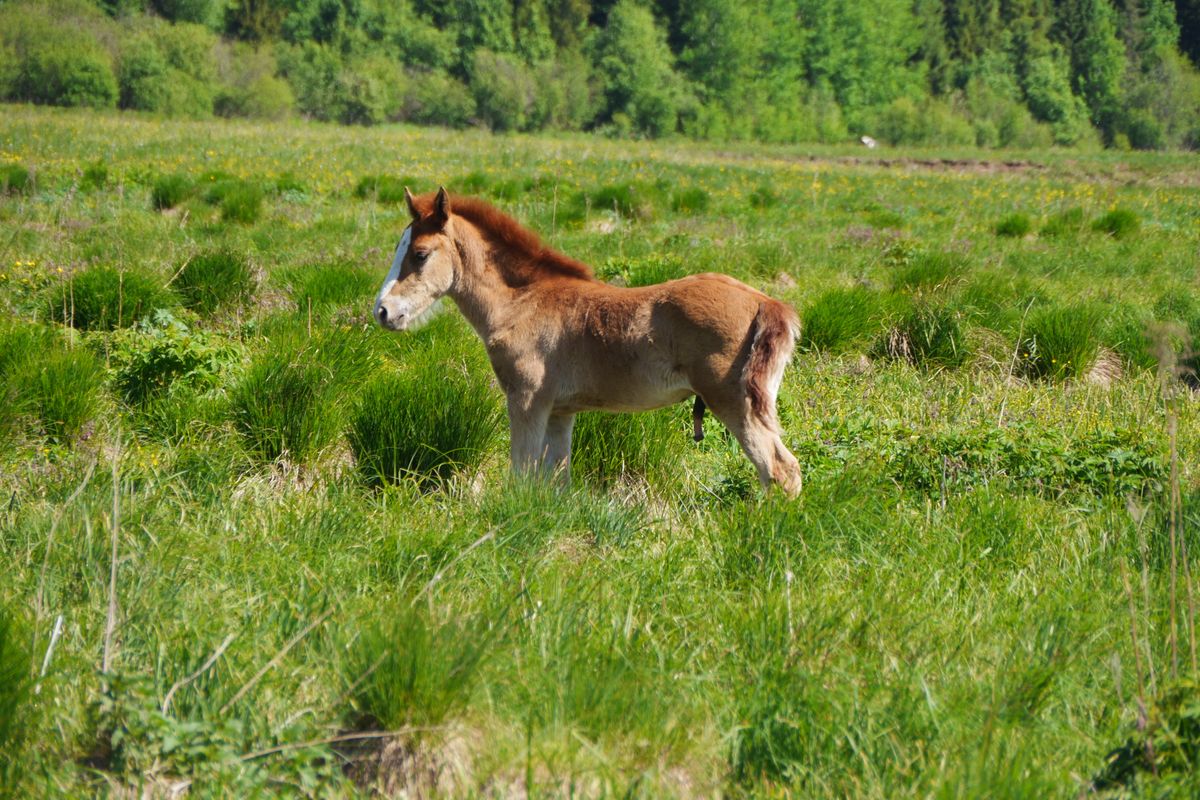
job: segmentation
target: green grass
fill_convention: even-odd
[[[151,187],[151,203],[153,208],[157,210],[169,210],[179,205],[193,194],[194,188],[193,182],[186,176],[178,174],[160,176],[155,179]]]
[[[28,169],[20,164],[7,164],[0,168],[0,194],[25,194],[31,192],[34,186],[34,181]]]
[[[1122,239],[1137,233],[1141,226],[1141,221],[1138,215],[1133,210],[1122,208],[1114,208],[1097,219],[1093,224],[1093,229],[1117,239]]]
[[[347,439],[359,470],[368,484],[392,483],[409,477],[422,481],[446,479],[456,470],[477,468],[494,443],[503,418],[498,397],[481,375],[447,368],[448,356],[431,354],[424,361],[403,373],[380,372],[360,389],[347,434]]]
[[[245,303],[252,295],[256,284],[254,272],[247,257],[242,253],[228,249],[203,251],[188,259],[178,271],[172,285],[182,298],[184,306],[202,314],[210,314],[223,306]]]
[[[364,176],[356,185],[353,193],[355,197],[363,199],[372,199],[380,203],[389,204],[396,204],[404,202],[404,193],[406,186],[415,194],[420,194],[422,190],[420,184],[410,178],[387,175]]]
[[[220,193],[219,206],[222,221],[248,225],[257,222],[262,213],[264,196],[262,188],[256,184],[245,182],[237,182]]]
[[[47,305],[50,316],[81,330],[110,330],[131,325],[156,310],[173,306],[179,301],[157,279],[140,271],[119,269],[106,266],[88,267],[52,288],[47,299]]]
[[[194,796],[369,796],[375,788],[418,796],[1077,797],[1102,780],[1128,797],[1193,796],[1196,681],[1190,662],[1185,576],[1176,574],[1179,674],[1171,647],[1171,525],[1200,569],[1200,408],[1184,383],[1161,384],[1139,328],[1169,322],[1177,351],[1200,338],[1196,164],[1187,154],[1014,152],[1000,165],[971,166],[987,153],[895,150],[876,160],[852,144],[810,148],[516,135],[389,126],[347,129],[309,123],[169,122],[139,115],[9,106],[0,115],[4,160],[37,175],[36,191],[0,196],[0,629],[0,792],[16,797],[164,794],[183,779]],[[478,338],[451,303],[419,330],[394,335],[371,324],[370,307],[408,214],[402,204],[353,200],[362,176],[405,175],[417,192],[443,185],[483,195],[609,280],[639,285],[711,270],[728,273],[800,311],[805,330],[779,391],[780,426],[806,477],[798,499],[763,493],[736,440],[709,414],[703,442],[692,442],[689,401],[643,415],[579,414],[570,488],[511,479],[503,401]],[[263,213],[247,223],[222,222],[219,203],[240,183],[264,188]],[[159,214],[146,198],[163,174],[185,183],[179,214]],[[1141,228],[1125,240],[1090,227],[1113,208],[1134,210]],[[991,227],[1018,208],[1037,222],[1037,238],[1000,239]],[[1180,501],[1172,518],[1168,414],[1174,415]],[[167,294],[130,313],[134,275]],[[109,180],[82,192],[81,174],[102,158]],[[410,725],[420,729],[383,739],[327,740]],[[192,257],[215,252],[236,256],[193,272]],[[65,623],[34,694],[58,614]],[[245,265],[252,265],[257,290],[235,290]],[[419,474],[392,481],[417,455]],[[702,190],[708,205],[676,202]]]
[[[1018,212],[1006,216],[997,222],[994,227],[994,231],[997,236],[1015,238],[1021,238],[1029,234],[1033,228],[1032,222],[1027,214]]]

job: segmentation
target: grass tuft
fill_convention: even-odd
[[[1096,307],[1088,305],[1054,306],[1032,311],[1025,326],[1025,334],[1017,346],[1024,372],[1032,378],[1057,380],[1081,377],[1093,365],[1098,352],[1102,314]]]
[[[1122,239],[1137,233],[1140,228],[1140,219],[1136,213],[1131,210],[1122,208],[1114,208],[1096,220],[1093,224],[1093,229],[1107,234],[1117,239]]]
[[[243,303],[251,297],[255,288],[254,273],[245,254],[228,249],[205,251],[189,259],[180,270],[172,284],[182,297],[184,306],[201,314],[211,313],[223,306],[235,303]]]
[[[1028,215],[1018,212],[1004,217],[995,224],[994,229],[995,235],[1003,237],[1020,238],[1029,234],[1032,230],[1032,223]]]
[[[92,190],[102,190],[107,186],[109,178],[108,168],[103,160],[98,160],[84,167],[80,179],[80,188],[85,191]]]
[[[806,350],[833,353],[844,352],[866,341],[880,328],[887,311],[885,300],[878,292],[859,286],[847,289],[833,289],[819,296],[803,313],[799,345]]]
[[[404,191],[406,186],[411,187],[417,186],[418,182],[409,177],[397,177],[389,175],[370,175],[362,178],[355,187],[353,194],[356,198],[374,200],[379,203],[392,204],[397,204],[404,201]]]
[[[967,265],[964,257],[954,253],[935,251],[914,254],[910,259],[896,267],[892,274],[892,287],[899,291],[934,291],[945,288],[958,281],[966,270]]]
[[[1052,238],[1071,236],[1081,233],[1086,223],[1086,219],[1083,209],[1079,207],[1071,207],[1051,215],[1042,226],[1039,232],[1041,236]]]
[[[177,301],[172,292],[162,287],[154,278],[137,271],[122,271],[106,266],[96,266],[79,272],[53,292],[47,301],[49,314],[57,320],[81,330],[110,330],[131,325],[157,309],[174,307]]]
[[[411,476],[423,481],[448,478],[454,471],[477,467],[496,441],[503,419],[498,397],[484,376],[447,368],[444,359],[430,356],[405,373],[383,372],[361,388],[347,437],[361,474],[368,484],[393,483]]]
[[[0,167],[0,194],[27,194],[32,191],[34,184],[31,174],[27,168],[19,164],[8,164]]]
[[[104,374],[101,364],[89,350],[78,346],[69,346],[55,330],[40,325],[18,324],[0,330],[0,394],[4,407],[0,414],[0,426],[11,435],[25,418],[31,419],[50,440],[65,443],[79,436],[99,412]]]
[[[238,182],[225,190],[220,200],[220,212],[222,221],[243,224],[252,224],[258,221],[262,213],[264,196],[262,188],[256,184],[245,182]]]
[[[159,176],[153,183],[151,189],[151,203],[153,208],[157,210],[167,210],[175,207],[191,196],[194,190],[193,182],[186,176],[179,174]]]
[[[354,305],[370,311],[370,305],[382,279],[379,274],[348,263],[334,263],[300,268],[291,274],[291,294],[299,311],[306,311],[310,302],[315,310]]]
[[[670,200],[671,208],[675,213],[692,214],[706,211],[710,204],[710,194],[700,187],[692,187],[672,192]]]
[[[587,412],[577,415],[573,433],[572,472],[577,479],[605,486],[632,478],[660,484],[669,478],[680,449],[687,446],[691,440],[681,412],[682,406],[674,406],[655,411],[629,414],[624,413]]]
[[[968,355],[966,339],[958,310],[946,304],[919,304],[903,315],[887,332],[875,348],[891,358],[907,360],[918,367],[955,367],[961,365]]]

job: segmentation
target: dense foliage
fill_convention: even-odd
[[[613,135],[783,142],[840,141],[868,134],[887,143],[1021,147],[1056,145],[1156,149],[1200,146],[1200,13],[1194,0],[1069,0],[1054,4],[1029,0],[885,0],[873,4],[839,0],[461,0],[38,0],[0,0],[0,99],[50,104],[129,108],[171,115],[279,118],[292,113],[355,125],[399,121],[455,127],[479,125],[499,131],[598,129]]]

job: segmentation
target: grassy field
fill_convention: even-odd
[[[1195,796],[1200,727],[1191,570],[1200,540],[1200,408],[1185,379],[1200,338],[1200,168],[1193,155],[1011,153],[992,163],[974,154],[616,142],[593,138],[507,137],[419,129],[167,122],[134,116],[3,107],[0,126],[0,796],[188,795],[643,796],[964,797]],[[710,269],[729,273],[793,304],[805,319],[802,341],[781,390],[781,418],[807,479],[798,501],[762,495],[735,442],[710,418],[706,440],[691,442],[689,404],[639,416],[584,415],[577,426],[573,488],[565,493],[509,480],[503,407],[480,344],[452,307],[414,334],[392,335],[370,325],[370,307],[406,218],[404,184],[483,195],[613,282],[646,283]]]

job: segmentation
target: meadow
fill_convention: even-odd
[[[307,123],[169,122],[138,115],[3,106],[0,121],[0,796],[530,796],[988,798],[1196,795],[1200,729],[1193,573],[1200,544],[1200,410],[1193,385],[1200,334],[1200,166],[1193,155],[1055,151],[994,153],[614,141],[588,136],[507,136],[406,127],[346,128]],[[704,442],[691,441],[690,403],[637,416],[583,415],[577,425],[572,488],[562,491],[510,479],[502,404],[481,345],[452,306],[409,335],[373,327],[369,310],[406,219],[403,186],[482,195],[608,280],[634,285],[716,269],[794,304],[805,326],[779,399],[786,440],[805,470],[798,500],[763,494],[735,442],[710,417]]]

